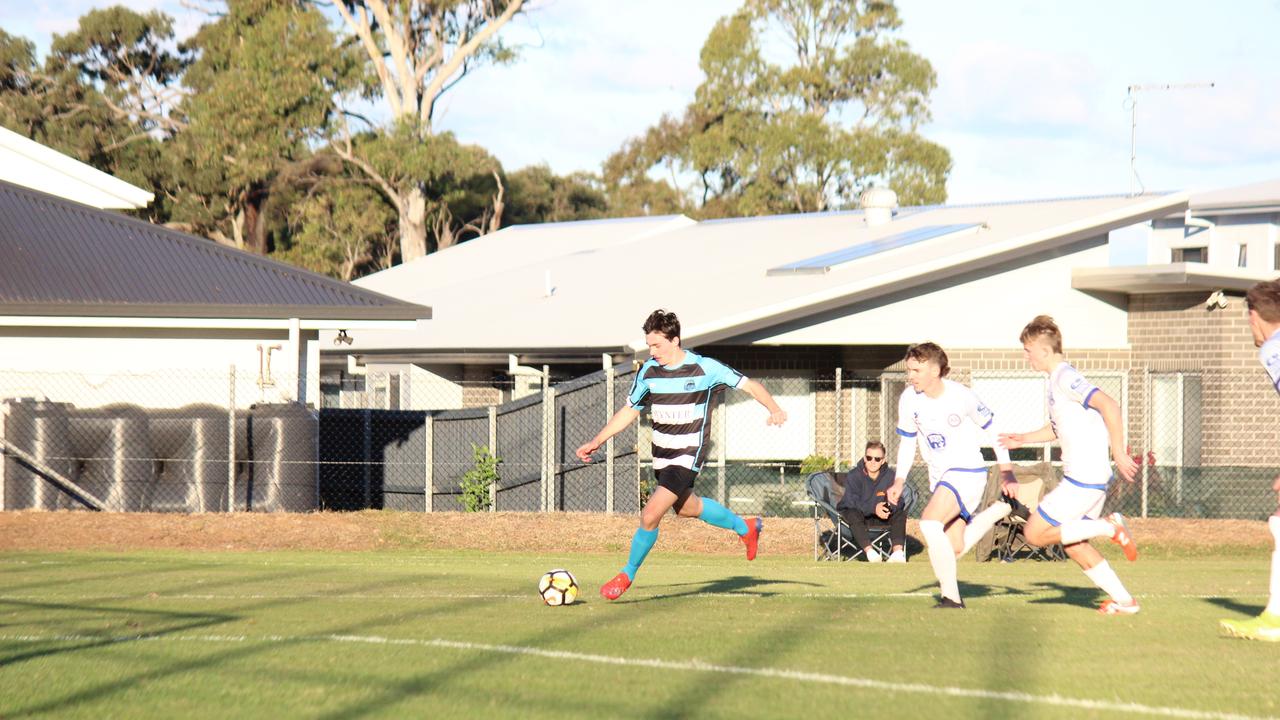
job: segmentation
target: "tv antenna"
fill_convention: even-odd
[[[1215,82],[1203,82],[1199,83],[1165,84],[1136,84],[1128,86],[1126,99],[1124,105],[1131,113],[1130,183],[1129,195],[1133,196],[1145,191],[1145,187],[1140,179],[1136,165],[1136,124],[1137,93],[1142,92],[1182,90],[1193,89],[1209,89],[1215,87]]]

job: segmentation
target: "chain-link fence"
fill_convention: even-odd
[[[307,390],[294,379],[253,374],[176,372],[105,376],[47,373],[0,373],[0,436],[5,454],[0,469],[3,510],[95,507],[103,510],[197,512],[391,509],[415,511],[471,510],[636,512],[653,488],[649,418],[613,438],[587,465],[573,455],[624,403],[635,373],[629,364],[553,383],[543,376],[451,381],[417,371],[377,372],[322,380],[319,410],[291,401]],[[1134,369],[1086,370],[1090,379],[1125,406],[1127,443],[1143,467],[1135,484],[1112,483],[1109,506],[1135,516],[1261,518],[1275,508],[1271,483],[1280,465],[1275,425],[1280,405],[1260,371]],[[725,391],[713,397],[708,452],[695,489],[743,514],[802,517],[811,513],[803,482],[809,470],[854,465],[868,440],[883,440],[894,459],[897,400],[905,386],[902,374],[792,371],[753,372],[789,415],[783,428],[766,426],[767,411],[743,392]],[[1042,428],[1048,417],[1043,376],[1028,372],[969,372],[955,378],[972,386],[1009,432]],[[1061,476],[1060,454],[1055,443],[1015,450],[1014,461]],[[924,493],[927,473],[918,461],[908,480]]]

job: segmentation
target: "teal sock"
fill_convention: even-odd
[[[740,536],[745,536],[748,531],[746,523],[742,518],[714,500],[702,497],[702,509],[698,518],[702,521],[714,526],[732,530]]]
[[[658,529],[647,530],[640,526],[633,536],[628,563],[622,570],[630,580],[634,581],[635,574],[656,542],[658,535]]]

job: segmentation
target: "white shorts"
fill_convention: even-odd
[[[930,488],[932,494],[941,491],[952,493],[956,498],[960,507],[960,517],[968,523],[974,513],[978,511],[986,486],[988,472],[986,468],[952,468],[945,471],[936,479],[931,477]]]
[[[1057,487],[1043,498],[1036,509],[1037,513],[1052,526],[1059,526],[1062,522],[1080,519],[1098,519],[1101,515],[1106,493],[1106,483],[1085,483],[1065,476]]]

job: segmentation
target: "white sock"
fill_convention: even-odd
[[[1121,582],[1105,558],[1098,564],[1084,572],[1097,586],[1109,595],[1112,599],[1121,604],[1126,605],[1133,603],[1133,599]]]
[[[864,548],[864,552],[867,562],[872,563],[878,563],[882,561],[879,552],[874,547]]]
[[[956,559],[954,549],[941,522],[930,520],[920,520],[920,530],[925,539],[931,564],[939,582],[941,595],[957,602],[961,601],[958,589]]]
[[[1069,545],[1094,538],[1103,537],[1109,538],[1114,535],[1115,527],[1109,522],[1105,520],[1081,519],[1063,522],[1060,526],[1062,545]]]
[[[963,550],[958,554],[962,555],[970,551],[991,529],[998,522],[1009,515],[1012,510],[1011,506],[1004,502],[995,502],[984,510],[971,518],[964,532],[963,539]]]
[[[1275,548],[1272,555],[1270,581],[1270,599],[1265,611],[1271,614],[1280,615],[1280,516],[1272,515],[1268,522],[1271,533],[1275,542]]]

